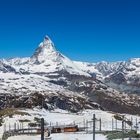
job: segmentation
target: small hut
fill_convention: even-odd
[[[77,125],[70,125],[68,126],[53,126],[51,130],[51,133],[57,133],[70,132],[77,132],[79,130]]]

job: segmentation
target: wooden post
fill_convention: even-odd
[[[3,127],[4,131],[5,133],[6,131],[6,125],[5,123]]]
[[[17,128],[19,134],[19,123],[17,123]]]
[[[16,132],[16,123],[14,123],[14,129]]]
[[[114,129],[114,119],[112,117],[112,132]]]
[[[58,122],[56,122],[56,126],[58,126]]]
[[[132,130],[133,122],[133,118],[131,116],[131,123],[132,121],[131,128],[131,132]]]
[[[11,131],[11,127],[9,122],[9,131]]]
[[[126,121],[124,122],[125,130],[126,132],[127,126]]]
[[[99,131],[101,132],[102,128],[101,129],[102,125],[102,124],[101,117],[99,121],[100,123]]]
[[[117,119],[115,120],[116,126],[116,131],[117,129]]]
[[[44,118],[41,118],[41,140],[44,140]]]
[[[22,121],[22,129],[24,135],[24,125]]]
[[[85,119],[83,120],[84,132],[86,129]]]
[[[122,140],[124,140],[124,117],[123,115],[122,126]]]
[[[28,135],[30,132],[29,123],[28,126]]]
[[[86,127],[87,129],[86,128],[86,133],[88,133],[88,121],[86,121]]]
[[[20,132],[21,134],[22,127],[21,122],[20,125]]]
[[[92,121],[90,121],[90,127],[92,127]]]
[[[137,119],[136,117],[136,133],[138,129],[138,124]]]
[[[93,114],[93,140],[95,140],[95,121],[96,117],[95,119],[95,114]]]

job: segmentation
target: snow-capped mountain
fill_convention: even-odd
[[[125,62],[124,61],[120,68],[115,71],[106,77],[105,80],[107,83],[109,85],[118,90],[123,91],[127,93],[135,93],[139,94],[140,92],[140,58],[134,58],[129,60]]]
[[[97,63],[92,64],[90,63],[76,62],[76,64],[78,64],[80,68],[86,72],[87,72],[92,75],[93,74],[91,73],[96,74],[96,78],[100,80],[109,86],[116,89],[117,90],[122,91],[120,92],[133,93],[140,94],[140,58],[134,58],[127,61],[111,62],[105,62],[105,61]]]
[[[44,41],[40,43],[38,48],[36,49],[34,54],[31,57],[27,58],[17,58],[6,60],[1,61],[5,64],[13,67],[17,73],[24,73],[22,72],[31,73],[38,73],[40,72],[48,74],[53,73],[55,73],[59,71],[65,71],[71,74],[81,75],[90,76],[89,74],[79,69],[80,68],[76,66],[78,65],[75,65],[73,61],[72,61],[68,58],[60,53],[56,50],[54,45],[53,43],[48,36],[45,36]]]
[[[31,57],[23,58],[4,59],[0,60],[0,95],[6,94],[8,95],[9,103],[5,102],[5,98],[2,100],[0,100],[0,107],[9,104],[11,98],[12,99],[16,99],[10,96],[16,96],[17,98],[15,107],[20,106],[18,107],[29,105],[32,100],[32,105],[41,105],[42,99],[47,104],[52,104],[62,109],[68,109],[73,111],[82,109],[87,108],[97,108],[119,112],[129,112],[135,114],[138,112],[140,115],[140,109],[139,105],[140,99],[138,95],[128,95],[128,91],[140,91],[139,81],[140,73],[140,59],[132,59],[127,62],[116,62],[108,63],[110,62],[90,63],[73,61],[68,58],[62,54],[55,48],[54,44],[48,36],[45,36],[44,40],[40,44]],[[40,97],[40,94],[44,96],[37,103],[34,101],[38,101],[34,98],[35,95]],[[11,104],[13,105],[13,100],[11,100],[12,102]]]
[[[120,62],[122,61],[118,62],[107,62],[104,61],[97,63],[95,67],[97,69],[99,69],[97,70],[103,74],[103,76],[107,76],[119,70],[123,67],[125,62]]]

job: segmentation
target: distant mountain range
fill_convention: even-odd
[[[0,104],[1,108],[11,105],[11,104],[16,107],[22,107],[31,104],[31,106],[41,105],[41,100],[35,101],[34,97],[38,97],[38,95],[42,95],[41,97],[44,103],[47,107],[52,105],[52,108],[57,107],[62,109],[66,109],[72,111],[78,111],[82,109],[91,108],[89,109],[95,108],[119,112],[136,114],[140,114],[140,74],[140,58],[131,59],[127,61],[117,62],[105,62],[93,63],[81,62],[73,61],[68,58],[56,50],[55,46],[48,36],[45,36],[44,40],[39,45],[34,54],[30,57],[24,58],[2,59],[0,61],[0,93],[1,97]],[[4,95],[8,97],[6,101],[3,97]],[[16,105],[12,102],[16,99]],[[17,99],[13,98],[14,95]]]

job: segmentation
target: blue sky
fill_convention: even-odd
[[[140,57],[140,4],[139,0],[74,0],[0,0],[0,58],[23,57],[32,55],[35,49],[42,40],[47,33],[55,44],[57,49],[58,50],[70,58],[74,60],[79,60],[84,61],[95,62],[104,60],[107,61],[113,61],[126,60],[130,58],[136,57]]]

